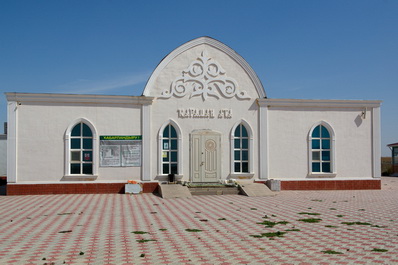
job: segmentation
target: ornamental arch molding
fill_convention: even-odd
[[[207,57],[205,51],[185,69],[181,75],[176,78],[170,88],[166,89],[162,89],[163,92],[161,97],[170,97],[173,95],[180,97],[185,96],[187,91],[182,89],[180,82],[184,80],[189,82],[188,86],[193,86],[191,91],[191,96],[201,96],[204,101],[209,96],[217,97],[219,96],[228,97],[226,98],[235,96],[240,99],[249,99],[250,97],[246,94],[244,90],[239,90],[235,80],[223,72],[222,66],[215,61],[211,61],[211,58]],[[245,60],[241,56],[228,46],[210,37],[200,37],[184,44],[174,50],[162,60],[153,72],[148,81],[143,92],[143,96],[151,96],[151,90],[154,86],[157,79],[161,73],[171,61],[184,52],[199,45],[205,44],[219,50],[227,55],[235,61],[247,74],[254,85],[257,93],[257,97],[262,98],[266,98],[266,94],[261,82],[255,72]],[[203,82],[203,77],[201,82],[198,82],[197,77],[200,72],[205,75],[213,81]],[[211,67],[200,71],[200,65],[207,65]]]

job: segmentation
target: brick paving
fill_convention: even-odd
[[[382,177],[382,190],[328,191],[283,191],[272,197],[247,197],[239,195],[207,196],[195,196],[191,198],[166,200],[151,194],[132,195],[110,194],[8,196],[0,196],[0,264],[398,264],[398,178]],[[322,219],[317,223],[306,223],[298,219]],[[268,237],[263,234],[271,232],[281,237]],[[267,228],[263,221],[273,222]]]

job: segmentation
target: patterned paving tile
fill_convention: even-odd
[[[132,195],[108,194],[21,196],[0,197],[0,240],[2,248],[0,255],[0,264],[209,264],[393,264],[398,262],[398,178],[382,178],[382,191],[284,191],[273,197],[247,197],[236,195],[210,196],[197,196],[192,198],[165,200],[152,194]],[[320,218],[319,223],[307,223],[299,219]],[[272,232],[277,234],[284,233],[281,237],[260,237]],[[273,227],[267,227],[263,221],[275,222]],[[135,235],[134,231],[147,232]]]

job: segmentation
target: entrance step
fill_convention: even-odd
[[[251,183],[249,184],[241,184],[240,187],[241,192],[245,195],[251,197],[260,197],[271,196],[275,196],[276,194],[269,189],[265,184],[255,183]]]
[[[181,184],[160,184],[159,187],[160,196],[165,199],[174,198],[188,198],[192,197],[192,196],[188,188],[188,187],[180,185]]]
[[[239,194],[239,190],[237,187],[231,186],[197,186],[193,187],[189,187],[189,191],[190,191],[192,195],[235,195]]]

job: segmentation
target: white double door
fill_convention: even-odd
[[[210,130],[198,130],[191,133],[190,150],[191,179],[192,182],[216,182],[220,179],[221,171],[221,134]]]

